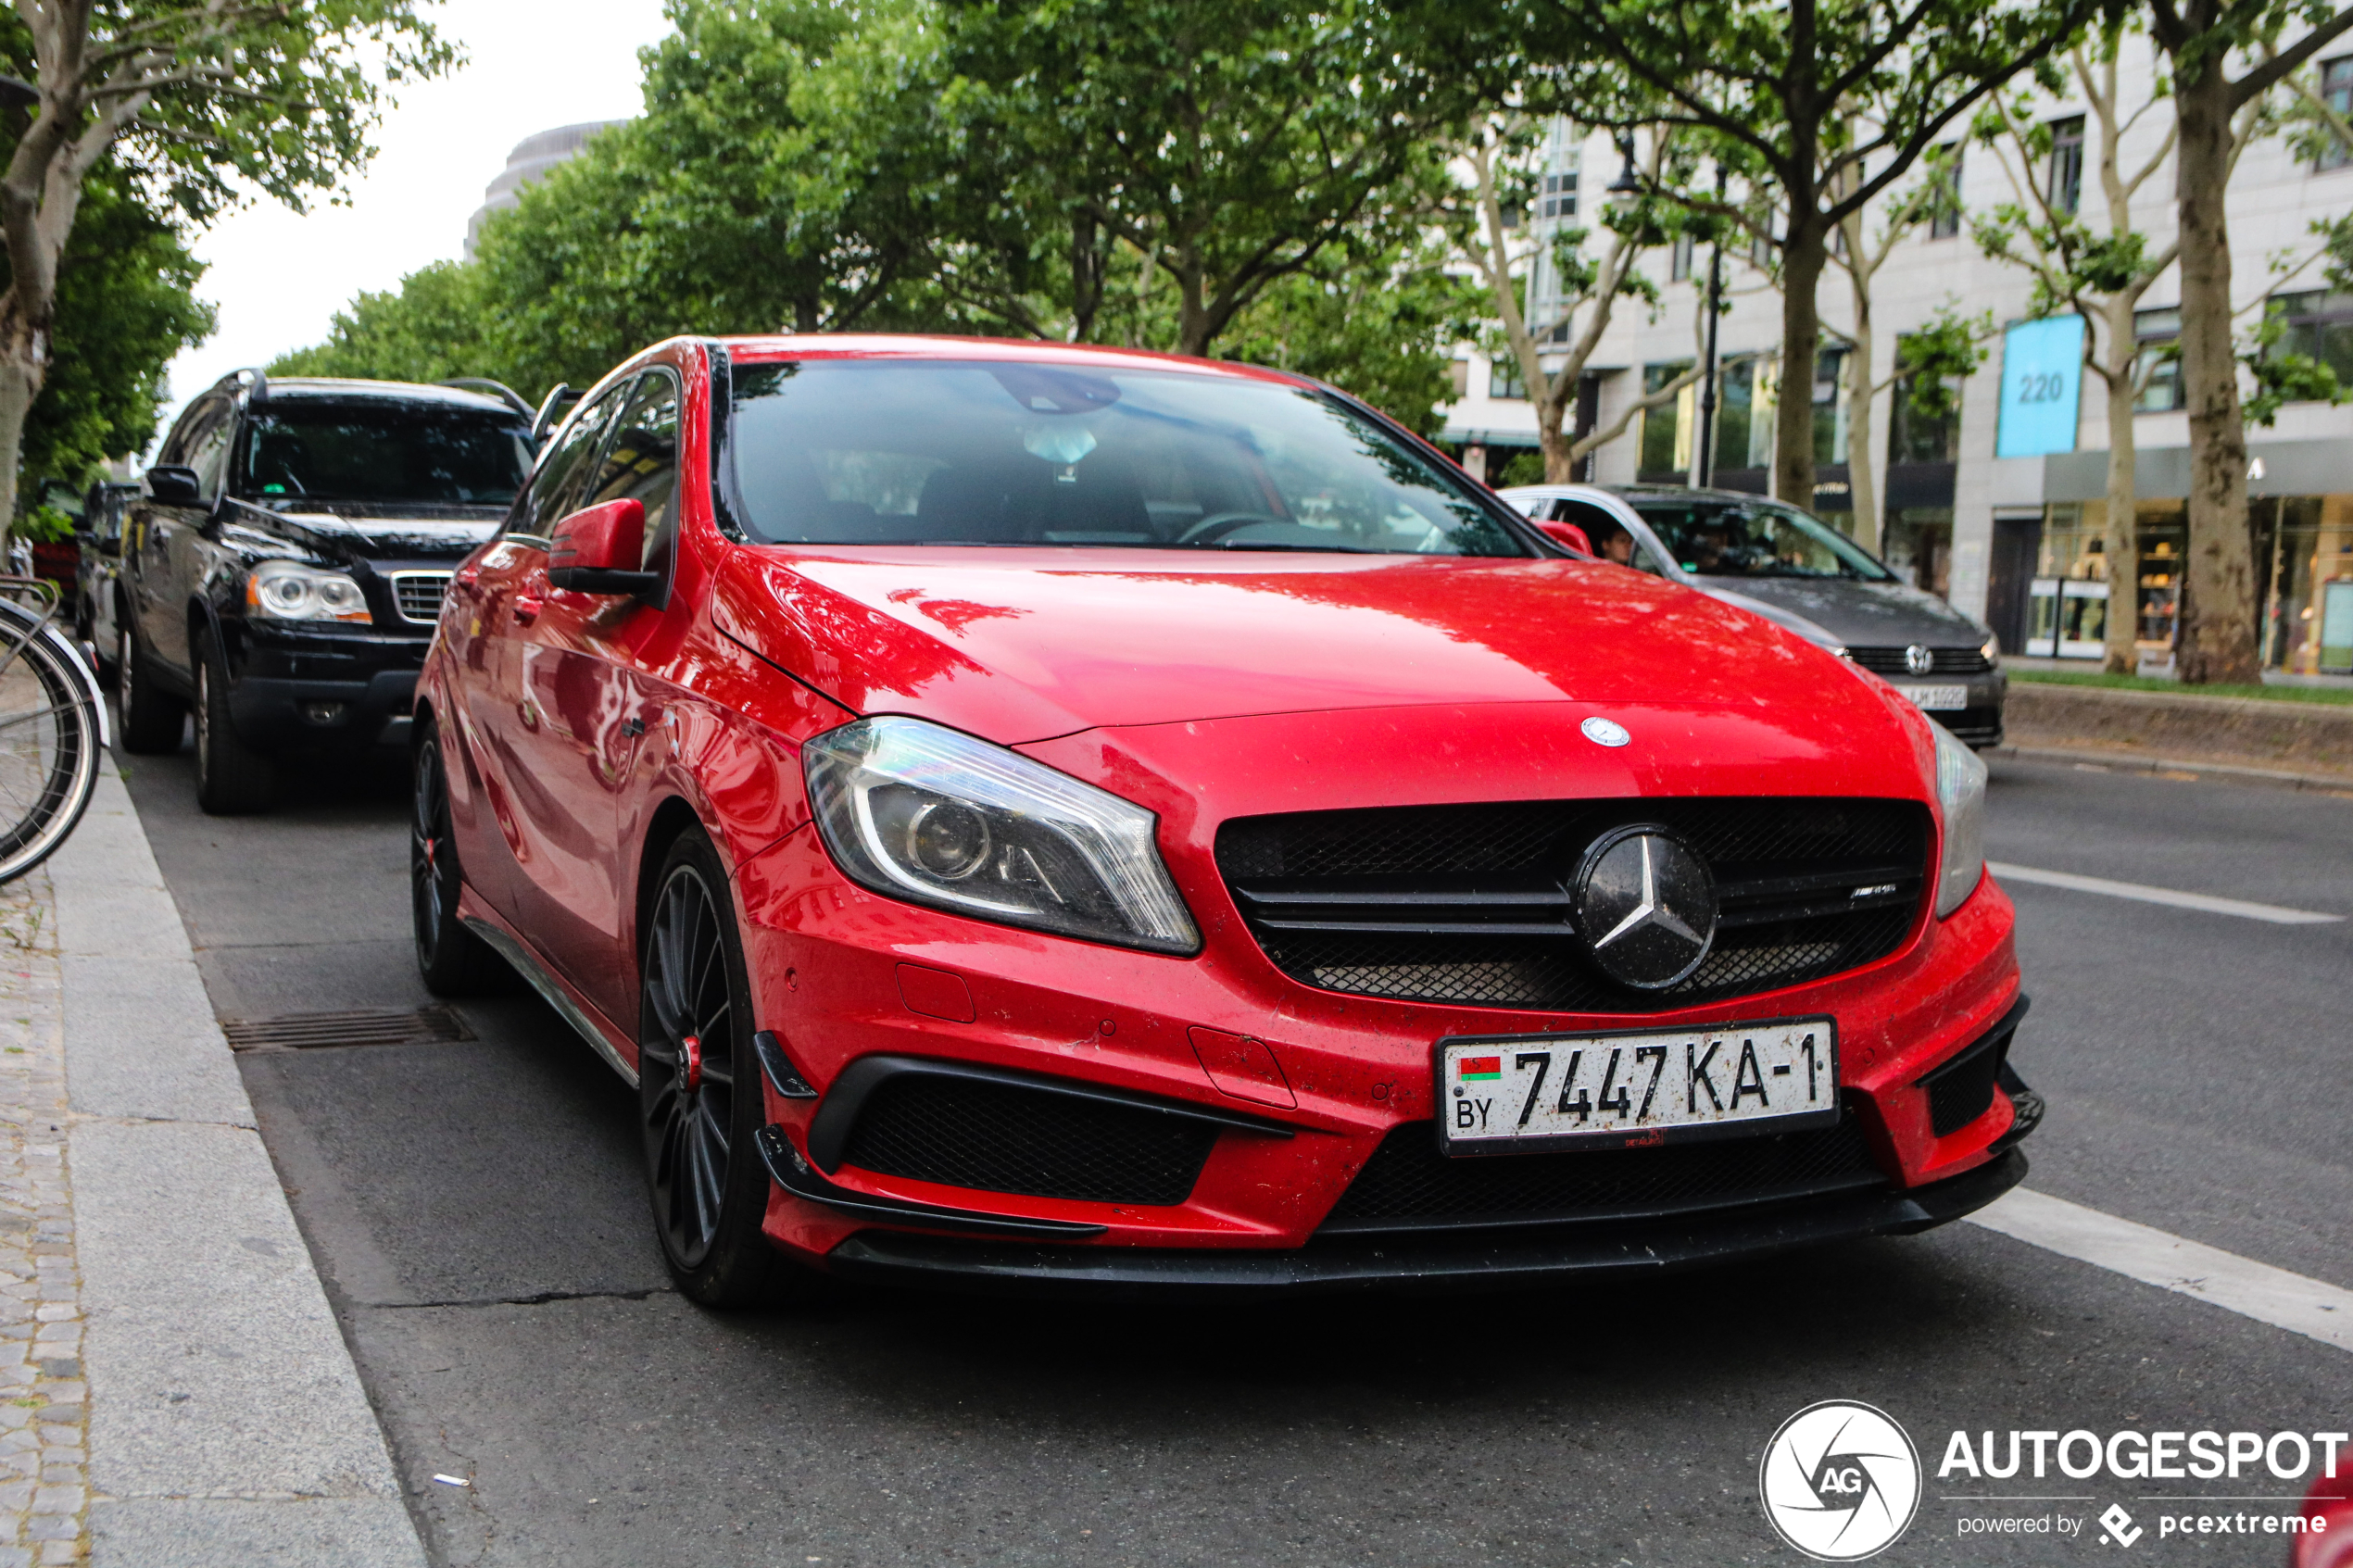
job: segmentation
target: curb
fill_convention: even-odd
[[[2005,745],[1989,750],[1994,759],[2096,767],[2120,771],[2152,773],[2181,772],[2195,774],[2204,781],[2353,796],[2353,774],[2311,774],[2198,760],[2157,758],[2111,751]]]
[[[51,862],[61,974],[72,1198],[81,1263],[88,1386],[91,1568],[425,1568],[427,1559],[403,1499],[384,1439],[258,1132],[250,1103],[199,976],[188,938],[119,772],[103,766],[90,811]]]

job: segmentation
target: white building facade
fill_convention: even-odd
[[[2158,351],[2178,330],[2178,274],[2169,269],[2138,302],[2137,331],[2152,367],[2134,420],[2140,551],[2129,572],[2110,574],[2101,555],[2108,435],[2103,383],[2086,372],[2064,390],[2075,411],[2032,456],[2018,456],[2021,420],[2003,438],[2005,382],[2020,372],[2033,280],[2025,269],[1982,253],[1969,221],[2020,195],[1992,148],[1964,148],[1957,184],[1959,209],[1900,240],[1873,281],[1873,364],[1881,379],[1895,365],[1897,340],[1948,307],[1997,324],[1987,364],[1961,387],[1957,418],[1919,420],[1894,387],[1877,394],[1868,451],[1849,451],[1843,360],[1828,331],[1815,384],[1818,479],[1810,508],[1831,522],[1849,523],[1851,463],[1869,463],[1881,506],[1881,554],[1902,576],[1991,623],[2009,652],[2097,658],[2106,613],[2133,614],[2145,663],[2170,661],[2183,553],[2188,433],[2175,371]],[[2271,428],[2249,427],[2254,540],[2264,585],[2260,643],[2267,664],[2301,672],[2353,669],[2353,405],[2287,404]],[[2228,192],[2236,301],[2250,330],[2269,306],[2285,313],[2288,348],[2314,355],[2353,388],[2353,296],[2326,289],[2312,224],[2353,212],[2353,159],[2303,157],[2277,135],[2247,147]],[[1780,296],[1747,256],[1727,249],[1713,482],[1723,488],[1767,491],[1778,379]],[[1622,299],[1573,410],[1579,432],[1607,427],[1650,387],[1661,386],[1692,364],[1710,257],[1662,248],[1642,261],[1661,294],[1655,315],[1641,300]],[[1494,483],[1534,477],[1535,419],[1509,362],[1462,350],[1444,435]],[[1700,390],[1694,385],[1593,453],[1580,476],[1604,483],[1685,483],[1692,469]],[[2027,173],[2051,200],[2077,194],[2085,221],[2105,229],[2092,106],[2062,96],[2036,102],[2032,114],[2054,131],[2055,151]],[[1528,215],[1533,225],[1575,221],[1596,230],[1604,183],[1621,163],[1607,135],[1557,137],[1547,154],[1584,208]],[[2133,201],[2134,226],[2160,250],[2174,234],[2173,162],[2169,155]],[[2127,38],[2120,66],[2124,113],[2146,105],[2158,78],[2147,41]],[[2162,151],[2171,115],[2159,102],[2123,137],[2120,162],[2130,169]],[[1826,328],[1851,334],[1854,315],[1847,275],[1835,264],[1823,274],[1818,302]],[[2321,88],[2341,105],[2353,101],[2353,49],[2320,62]]]

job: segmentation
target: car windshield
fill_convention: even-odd
[[[1808,515],[1769,503],[1644,498],[1632,504],[1684,570],[1701,576],[1831,578],[1874,582],[1894,581],[1887,570],[1849,540]]]
[[[532,458],[527,429],[512,420],[485,412],[401,404],[299,404],[283,402],[254,411],[240,456],[239,493],[264,500],[351,501],[502,507],[513,501]]]
[[[1309,390],[1234,377],[1139,370],[1009,363],[811,360],[736,370],[731,439],[738,500],[751,531],[767,542],[831,545],[1025,545],[1516,557],[1531,553],[1464,479],[1333,399]]]

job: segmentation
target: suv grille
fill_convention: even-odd
[[[1848,799],[1661,799],[1538,802],[1350,810],[1240,819],[1224,824],[1215,841],[1218,865],[1263,950],[1291,977],[1327,990],[1424,1001],[1603,1013],[1658,1011],[1819,979],[1892,954],[1913,926],[1925,885],[1931,826],[1927,808],[1911,802]],[[1692,977],[1663,992],[1619,987],[1586,962],[1574,935],[1568,886],[1587,846],[1609,829],[1642,822],[1676,830],[1709,861],[1721,910],[1714,949]]]
[[[1219,1133],[1215,1124],[1154,1111],[1000,1084],[910,1074],[885,1082],[862,1108],[844,1155],[847,1163],[876,1173],[992,1192],[1095,1201],[1168,1205],[1185,1202]]]
[[[1967,675],[1985,673],[1994,667],[1979,647],[1937,647],[1931,649],[1932,668],[1928,673],[1935,675]],[[1906,663],[1906,646],[1849,646],[1846,651],[1854,663],[1881,676],[1912,676]]]
[[[1797,1198],[1875,1185],[1883,1181],[1851,1112],[1835,1126],[1803,1132],[1638,1149],[1452,1158],[1440,1154],[1430,1122],[1410,1123],[1392,1128],[1319,1230],[1323,1235],[1646,1217]]]
[[[415,623],[433,624],[438,621],[444,596],[454,574],[445,571],[405,571],[391,574],[396,607],[402,619]]]

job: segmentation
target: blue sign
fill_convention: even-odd
[[[2005,333],[1996,458],[2028,457],[2075,451],[2085,324],[2080,317],[2067,316],[2022,322]]]

